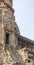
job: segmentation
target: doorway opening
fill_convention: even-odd
[[[5,44],[9,44],[9,33],[6,33],[6,40]]]

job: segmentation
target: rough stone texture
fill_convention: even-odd
[[[27,48],[24,50],[29,49],[29,53],[30,51],[33,55],[33,59],[32,64],[34,60],[34,41],[28,39],[22,36],[20,36],[20,32],[18,27],[15,21],[14,12],[14,10],[12,6],[13,5],[12,0],[0,0],[0,65],[26,65],[24,64],[29,65],[26,63],[26,59],[28,61],[27,57],[29,56],[27,54],[28,50],[27,52],[23,51],[25,46]],[[9,35],[9,42],[10,43],[6,44],[6,33],[10,34]],[[26,54],[28,56],[23,56]],[[31,61],[30,64],[31,65]]]

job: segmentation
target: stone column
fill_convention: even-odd
[[[4,34],[5,36],[4,31],[3,19],[3,10],[2,13],[2,43],[4,46]]]

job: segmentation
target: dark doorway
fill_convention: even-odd
[[[9,33],[6,33],[6,43],[4,44],[9,44]]]

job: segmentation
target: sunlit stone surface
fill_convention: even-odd
[[[33,65],[34,63],[34,41],[31,40],[24,37],[20,35],[20,32],[18,27],[15,21],[14,11],[13,6],[13,0],[0,0],[0,65]]]

